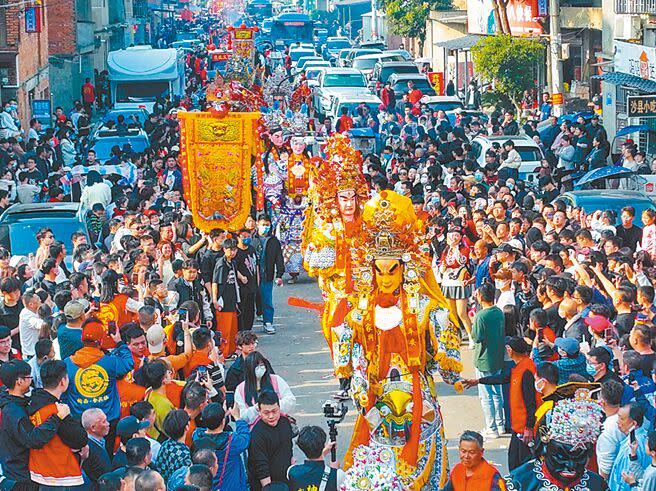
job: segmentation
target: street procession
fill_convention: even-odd
[[[0,491],[656,491],[656,5],[653,0],[298,0],[19,0],[0,0]]]

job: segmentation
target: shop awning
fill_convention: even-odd
[[[434,46],[448,49],[453,50],[468,50],[472,48],[478,41],[485,36],[479,35],[467,35],[461,37],[449,40],[442,41],[434,43]]]
[[[611,72],[600,75],[595,75],[590,78],[599,79],[612,84],[625,86],[648,93],[656,93],[656,81],[648,80],[629,74],[621,72]]]

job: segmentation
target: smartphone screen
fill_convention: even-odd
[[[178,316],[179,320],[183,321],[186,320],[187,314],[187,309],[179,309],[178,312]]]

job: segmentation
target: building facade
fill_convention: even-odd
[[[32,101],[50,98],[48,54],[48,31],[49,17],[45,8],[38,8],[36,12],[30,10],[24,5],[15,2],[5,7],[0,1],[0,99],[4,100],[15,99],[18,104],[18,114],[21,121],[22,128],[28,128],[29,121],[32,116]]]

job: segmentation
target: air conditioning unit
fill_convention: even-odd
[[[568,60],[570,57],[570,44],[568,43],[563,43],[561,46],[561,59],[564,60]]]
[[[638,39],[641,37],[641,18],[637,15],[617,15],[615,19],[615,39],[625,39],[623,40]]]

